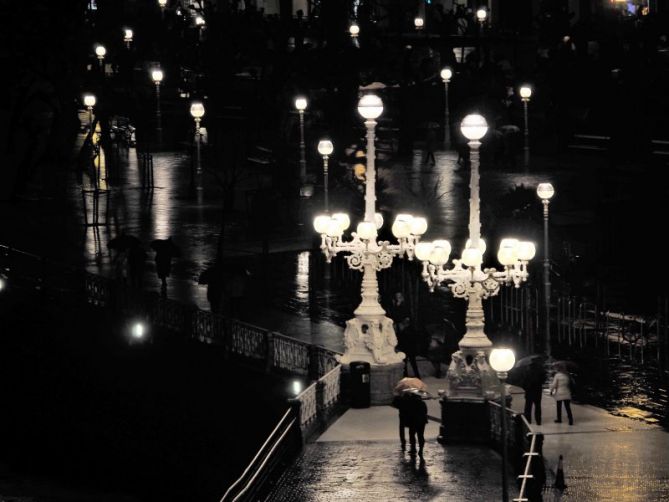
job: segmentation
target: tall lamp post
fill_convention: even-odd
[[[490,354],[489,358],[491,367],[495,370],[500,381],[501,397],[501,429],[502,463],[502,481],[503,493],[502,502],[508,502],[508,490],[507,467],[508,452],[507,437],[506,395],[506,379],[510,370],[514,367],[515,361],[515,357],[514,352],[510,349],[493,349]]]
[[[336,213],[331,216],[321,215],[314,219],[315,230],[321,235],[321,248],[328,263],[339,253],[346,253],[346,262],[351,269],[363,272],[361,291],[362,301],[354,312],[355,317],[347,322],[344,335],[345,353],[338,359],[343,365],[355,361],[365,361],[371,363],[371,396],[373,404],[386,404],[391,401],[393,385],[402,376],[404,353],[394,351],[397,343],[392,320],[385,316],[385,312],[379,302],[377,272],[391,266],[394,258],[406,256],[411,260],[421,235],[427,230],[427,222],[424,218],[398,213],[392,227],[392,232],[398,240],[397,244],[377,240],[377,230],[383,226],[383,217],[375,211],[375,164],[374,133],[377,119],[383,111],[382,99],[374,95],[364,95],[359,102],[358,110],[364,119],[367,130],[367,157],[364,219],[358,225],[349,242],[342,239],[343,232],[350,226],[349,216],[344,213]]]
[[[162,121],[161,110],[160,87],[161,83],[164,77],[164,73],[160,68],[156,68],[151,71],[151,77],[153,81],[155,86],[156,98],[156,130],[159,143],[162,143]]]
[[[104,46],[99,44],[95,47],[95,51],[99,64],[100,69],[104,69],[104,59],[106,55],[107,52],[105,47]]]
[[[87,107],[89,120],[89,131],[93,131],[93,108],[96,103],[96,99],[95,95],[91,94],[87,94],[83,96],[84,105]]]
[[[450,67],[445,67],[441,70],[440,75],[444,84],[445,99],[444,112],[444,144],[447,149],[450,148],[450,127],[449,104],[449,84],[452,77],[453,73]]]
[[[442,425],[440,431],[440,441],[446,441],[450,438],[470,439],[485,433],[484,427],[486,409],[483,405],[487,397],[496,391],[496,377],[485,359],[493,344],[484,332],[485,322],[482,300],[497,294],[502,284],[514,284],[517,288],[528,279],[527,264],[535,255],[535,245],[530,242],[521,242],[516,239],[502,239],[496,258],[505,267],[500,272],[494,268],[482,268],[483,256],[486,250],[486,243],[481,237],[479,186],[479,154],[480,141],[487,132],[488,127],[484,117],[477,115],[467,115],[461,123],[461,131],[469,141],[471,161],[469,219],[469,237],[460,259],[454,259],[452,269],[445,269],[452,248],[448,240],[439,240],[416,244],[415,256],[423,262],[423,278],[432,292],[442,282],[447,282],[453,296],[467,300],[466,332],[458,344],[459,350],[453,354],[447,374],[446,392],[442,402]],[[479,417],[470,421],[467,416]]]
[[[124,37],[123,39],[127,49],[130,49],[134,34],[132,29],[128,28],[124,28]]]
[[[300,142],[299,146],[300,148],[300,179],[302,183],[306,180],[306,152],[305,147],[304,124],[304,113],[307,106],[307,99],[301,96],[295,99],[295,108],[297,109],[299,116]]]
[[[555,192],[554,187],[549,183],[540,183],[537,187],[537,194],[541,200],[543,205],[544,241],[544,261],[543,265],[544,281],[545,333],[545,343],[546,351],[549,361],[551,358],[551,328],[550,321],[551,299],[550,265],[549,248],[549,203]]]
[[[532,88],[528,85],[521,86],[519,91],[521,99],[523,103],[524,111],[524,165],[527,167],[529,164],[530,149],[529,148],[529,133],[528,110],[528,104],[530,100],[532,93]]]
[[[190,111],[191,116],[194,118],[195,124],[196,154],[196,176],[197,178],[196,189],[201,191],[203,188],[201,181],[202,168],[201,163],[201,130],[200,128],[201,120],[205,113],[204,103],[195,101],[191,104]]]
[[[326,139],[319,141],[318,147],[318,151],[323,158],[324,187],[324,202],[325,210],[326,214],[329,214],[328,171],[328,160],[333,151],[333,145],[331,141]]]

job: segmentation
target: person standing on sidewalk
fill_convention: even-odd
[[[546,373],[540,360],[535,358],[530,365],[527,375],[523,383],[523,387],[525,391],[525,400],[524,415],[528,422],[531,423],[532,406],[534,406],[534,411],[535,421],[538,426],[542,424],[541,402],[543,386],[546,377]]]
[[[556,401],[557,411],[557,418],[554,422],[558,423],[562,423],[562,404],[564,404],[567,414],[569,425],[573,425],[573,417],[570,405],[571,400],[570,377],[564,364],[557,364],[556,369],[557,371],[553,379],[550,389],[553,396]]]

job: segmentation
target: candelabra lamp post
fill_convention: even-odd
[[[124,37],[123,39],[127,49],[130,49],[134,34],[132,29],[128,28],[124,28]]]
[[[529,155],[530,157],[529,138],[528,104],[533,91],[529,85],[523,85],[520,89],[520,93],[521,99],[523,103],[524,113],[524,163],[525,167],[529,167]]]
[[[99,66],[101,70],[104,70],[104,59],[107,53],[106,48],[102,45],[97,45],[95,48],[95,52],[98,60]]]
[[[471,158],[469,219],[469,238],[459,259],[453,259],[454,266],[450,269],[445,268],[451,251],[451,246],[448,240],[437,240],[431,243],[417,243],[415,251],[416,257],[423,262],[422,276],[431,291],[444,282],[448,282],[453,296],[467,300],[466,331],[459,343],[459,350],[454,353],[447,373],[445,394],[442,398],[442,422],[439,441],[480,439],[485,437],[488,423],[485,400],[495,395],[497,388],[497,380],[486,359],[492,343],[485,333],[485,319],[482,301],[497,294],[502,284],[513,284],[518,288],[528,277],[527,264],[535,255],[535,245],[530,242],[521,242],[516,239],[505,239],[501,241],[497,257],[504,268],[499,271],[493,268],[482,268],[483,256],[487,247],[481,236],[479,186],[479,153],[480,141],[486,133],[488,128],[484,117],[477,115],[467,115],[462,122],[461,130],[469,145]]]
[[[449,84],[452,77],[453,73],[450,67],[445,67],[441,70],[440,75],[444,84],[445,99],[444,110],[444,145],[446,149],[450,148],[451,141],[450,126],[449,94]]]
[[[89,124],[89,131],[93,131],[93,108],[96,103],[96,99],[95,95],[91,94],[86,94],[83,98],[84,104],[88,110]]]
[[[545,350],[549,361],[552,355],[551,346],[551,326],[550,321],[551,299],[550,265],[549,248],[549,203],[555,192],[554,187],[549,183],[540,183],[537,187],[537,194],[541,200],[543,205],[544,241],[544,261],[543,265],[544,281],[544,304],[545,310],[544,314],[545,330]]]
[[[295,101],[295,108],[297,109],[299,116],[300,142],[299,146],[300,148],[300,159],[299,163],[300,169],[300,180],[303,184],[306,179],[306,151],[305,146],[304,123],[304,113],[307,106],[307,99],[304,97],[298,97]]]
[[[421,235],[428,229],[425,218],[398,213],[392,227],[392,231],[399,242],[395,244],[377,240],[377,230],[383,226],[383,218],[375,210],[375,162],[374,133],[377,119],[383,111],[382,100],[374,95],[366,95],[359,101],[358,110],[364,119],[367,130],[367,155],[364,220],[357,224],[357,232],[352,232],[352,240],[346,241],[341,237],[350,224],[349,216],[344,213],[317,216],[314,221],[315,230],[321,235],[321,249],[329,263],[338,253],[345,253],[348,266],[363,273],[361,292],[362,301],[354,312],[355,317],[347,322],[344,335],[345,353],[338,359],[343,365],[356,361],[365,361],[371,364],[371,404],[388,404],[392,399],[392,388],[402,376],[404,353],[394,351],[397,341],[392,320],[385,316],[385,312],[379,302],[377,273],[391,266],[394,258],[407,256],[411,260]]]
[[[155,86],[156,100],[156,129],[158,144],[162,143],[162,117],[161,110],[160,87],[161,83],[164,77],[164,73],[161,69],[157,68],[151,71],[151,77],[153,81]]]
[[[197,179],[195,186],[198,191],[203,189],[201,177],[202,177],[201,152],[201,120],[205,113],[205,109],[203,103],[199,102],[192,102],[190,109],[191,116],[194,118],[195,124],[196,159],[195,179]]]
[[[514,367],[515,361],[515,357],[514,352],[510,349],[493,349],[490,354],[489,358],[491,367],[495,370],[500,381],[501,413],[501,436],[502,462],[502,502],[508,502],[508,481],[507,472],[508,452],[507,429],[507,420],[506,407],[507,403],[506,384],[506,379],[510,370]]]
[[[333,145],[331,141],[326,139],[319,141],[318,148],[319,152],[323,158],[324,189],[324,201],[325,213],[329,215],[329,196],[328,189],[329,191],[328,180],[328,163],[329,157],[333,151]]]

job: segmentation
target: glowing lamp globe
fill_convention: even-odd
[[[543,200],[548,200],[552,198],[555,192],[554,188],[551,183],[540,183],[537,187],[537,195]]]
[[[325,233],[330,237],[341,237],[343,233],[343,230],[341,226],[340,222],[333,218],[327,223],[327,228]]]
[[[307,99],[304,97],[297,97],[295,101],[295,108],[299,111],[304,111],[307,107]]]
[[[529,100],[532,94],[532,90],[530,86],[526,85],[522,86],[521,86],[519,91],[520,95],[523,100]]]
[[[451,246],[448,240],[435,240],[432,244],[432,251],[430,255],[429,261],[435,265],[439,266],[443,265],[447,263],[450,255],[451,250]]]
[[[517,251],[515,247],[500,247],[497,256],[498,260],[502,265],[506,266],[510,266],[516,263],[518,258]]]
[[[443,81],[448,82],[452,77],[453,73],[450,67],[446,67],[441,70],[440,75],[443,80]]]
[[[362,117],[369,120],[373,120],[377,118],[382,114],[383,110],[383,104],[381,99],[377,96],[373,94],[367,94],[360,99],[358,105],[358,111]]]
[[[421,217],[414,217],[409,224],[410,233],[417,236],[423,235],[427,230],[427,222],[425,218]]]
[[[422,29],[424,25],[424,21],[423,18],[419,17],[416,17],[414,20],[414,24],[417,30],[418,29]]]
[[[146,333],[146,329],[143,323],[139,322],[135,322],[131,328],[131,332],[132,336],[136,339],[140,339],[144,337]]]
[[[350,36],[354,38],[358,36],[360,31],[360,30],[359,26],[355,23],[352,23],[349,29]]]
[[[107,52],[105,47],[101,45],[97,45],[95,48],[95,52],[98,57],[98,58],[102,58],[106,55],[106,51]]]
[[[205,25],[206,23],[205,19],[201,15],[197,15],[195,18],[195,25],[201,27]]]
[[[370,240],[375,239],[377,235],[377,231],[376,226],[374,222],[363,221],[357,224],[357,236],[361,239],[366,240]]]
[[[485,21],[487,17],[487,13],[486,9],[481,8],[477,10],[476,15],[477,18],[479,22],[483,22]]]
[[[159,83],[163,80],[164,76],[164,74],[162,70],[158,69],[155,69],[151,71],[151,77],[154,82],[155,83]]]
[[[396,218],[396,219],[392,226],[391,230],[394,236],[399,239],[408,237],[410,234],[410,222],[403,219]]]
[[[533,242],[526,241],[522,241],[518,243],[517,250],[517,256],[519,260],[524,261],[529,261],[533,259],[536,253],[536,248]]]
[[[85,94],[87,95],[84,95],[83,99],[85,106],[90,107],[91,107],[95,106],[96,102],[96,98],[94,95],[90,94]]]
[[[350,227],[350,220],[349,216],[345,213],[334,213],[332,216],[332,220],[336,222],[340,227],[342,232]]]
[[[331,141],[329,140],[321,140],[318,144],[318,151],[321,155],[326,156],[328,156],[332,154],[333,150],[333,145]]]
[[[490,354],[489,359],[490,366],[497,372],[504,373],[510,371],[514,367],[515,363],[515,355],[512,349],[493,349]]]
[[[162,8],[166,7],[167,3],[167,0],[158,0],[158,3],[161,8]]]
[[[127,41],[132,41],[133,37],[134,34],[132,29],[128,28],[125,28],[124,31],[124,40]]]
[[[381,213],[375,213],[374,217],[375,225],[376,223],[376,228],[379,229],[383,226],[384,221],[383,217]]]
[[[433,248],[433,243],[427,242],[421,242],[416,245],[415,250],[415,255],[418,260],[423,261],[429,261]]]
[[[481,252],[482,255],[485,254],[487,247],[484,239],[479,238],[478,243],[478,248]],[[467,239],[465,246],[466,249],[472,247],[472,244],[471,239]]]
[[[0,291],[3,291],[6,287],[7,286],[5,278],[1,277],[0,278]]]
[[[500,248],[516,248],[519,242],[519,240],[514,238],[503,238],[500,243]]]
[[[461,132],[469,141],[478,141],[487,134],[488,126],[484,117],[478,114],[470,114],[465,117],[461,123]]]
[[[203,117],[205,113],[205,109],[203,103],[199,102],[193,102],[191,105],[190,109],[190,113],[192,117],[198,119]]]
[[[323,234],[327,232],[328,226],[331,220],[330,216],[326,215],[319,215],[314,218],[313,225],[316,232],[320,234]]]
[[[462,255],[461,260],[464,265],[468,267],[477,267],[481,265],[482,261],[482,254],[479,248],[468,248],[463,251]]]

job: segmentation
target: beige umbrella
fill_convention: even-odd
[[[401,395],[402,392],[411,389],[416,389],[422,392],[427,392],[427,385],[423,381],[418,378],[412,377],[405,377],[400,380],[397,384],[394,389],[394,395]]]

